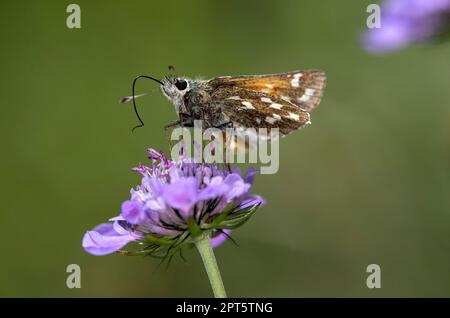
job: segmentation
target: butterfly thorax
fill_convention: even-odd
[[[194,121],[198,120],[202,120],[203,128],[212,128],[210,127],[222,128],[227,121],[226,117],[221,110],[220,104],[213,102],[211,95],[211,89],[207,86],[205,81],[199,80],[193,80],[185,78],[168,78],[163,80],[164,86],[161,87],[163,93],[166,97],[174,106],[180,118],[180,126],[192,126]]]

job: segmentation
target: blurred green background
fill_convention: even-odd
[[[140,110],[146,126],[132,134],[130,130],[137,122],[131,106],[118,104],[120,97],[129,95],[132,77],[139,74],[166,76],[168,64],[175,65],[178,74],[208,78],[223,75],[258,74],[304,69],[324,69],[328,75],[328,85],[321,106],[312,115],[313,125],[282,140],[280,146],[280,169],[278,174],[258,176],[254,191],[267,199],[268,204],[248,223],[232,234],[240,248],[228,242],[216,251],[228,294],[237,297],[369,297],[450,296],[450,99],[449,44],[408,49],[385,56],[370,56],[359,47],[359,35],[365,26],[367,1],[94,1],[78,0],[81,7],[82,29],[67,29],[66,22],[68,1],[3,1],[0,15],[2,48],[0,52],[1,74],[1,208],[0,295],[34,297],[198,297],[212,294],[196,250],[186,250],[187,264],[177,257],[167,269],[156,259],[114,255],[99,257],[88,255],[81,247],[81,238],[85,231],[119,213],[120,203],[129,198],[129,190],[139,182],[139,176],[129,170],[139,162],[146,160],[146,146],[168,150],[162,127],[176,117],[173,108],[158,91],[139,100]],[[380,264],[382,272],[382,289],[366,288],[366,266],[373,263]],[[67,289],[66,284],[66,265],[79,264],[82,270],[81,289]],[[142,81],[138,90],[156,89],[155,83]]]

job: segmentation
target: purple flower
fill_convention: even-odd
[[[363,45],[366,50],[373,53],[383,53],[402,48],[412,44],[425,42],[442,32],[450,26],[450,0],[386,0],[382,3],[381,10],[381,28],[377,28],[371,29],[364,34],[363,41]]]
[[[215,164],[196,163],[191,158],[183,158],[176,162],[170,160],[161,153],[149,148],[149,158],[152,162],[151,168],[140,164],[134,171],[139,172],[142,176],[141,184],[131,191],[131,199],[122,203],[120,215],[110,220],[112,223],[101,224],[84,235],[82,245],[87,252],[94,255],[104,255],[119,251],[130,242],[137,242],[140,248],[133,252],[120,252],[134,255],[139,254],[165,257],[173,255],[185,244],[193,243],[196,237],[204,231],[209,231],[211,235],[211,242],[214,247],[218,246],[226,240],[231,230],[245,223],[254,212],[266,202],[260,197],[249,194],[256,170],[250,169],[244,177],[237,169],[222,168]]]

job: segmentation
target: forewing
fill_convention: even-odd
[[[227,87],[237,87],[260,92],[278,97],[284,100],[296,105],[309,112],[319,105],[321,100],[325,86],[326,78],[324,71],[312,70],[297,71],[275,74],[264,75],[230,76],[218,77],[210,80],[208,83],[213,89],[217,89]]]
[[[267,128],[269,135],[272,128],[278,128],[281,135],[286,135],[293,131],[303,127],[311,122],[309,113],[297,106],[279,97],[266,93],[235,86],[217,89],[212,93],[212,101],[221,107],[221,111],[231,120],[235,128]]]

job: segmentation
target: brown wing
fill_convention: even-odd
[[[278,128],[282,136],[285,135],[310,123],[310,117],[309,113],[297,106],[277,96],[266,93],[234,86],[222,87],[213,91],[211,96],[212,100],[215,104],[220,105],[221,111],[232,121],[235,128],[267,128],[270,134],[272,128]]]
[[[212,88],[227,87],[237,87],[260,92],[276,96],[296,105],[309,112],[313,110],[320,103],[325,85],[326,77],[324,72],[316,70],[300,70],[291,72],[265,75],[260,75],[240,76],[234,77],[228,76],[211,79],[208,83]]]

